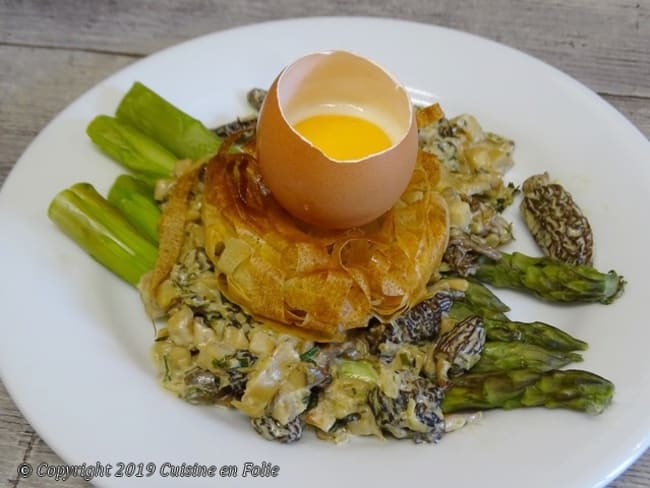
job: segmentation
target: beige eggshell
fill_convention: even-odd
[[[418,146],[418,135],[413,108],[405,89],[381,67],[362,57],[344,51],[330,51],[307,55],[284,69],[271,85],[260,112],[257,129],[257,151],[261,174],[276,199],[283,207],[300,220],[325,228],[344,228],[363,225],[379,217],[393,206],[408,185],[416,162]],[[384,128],[393,142],[391,148],[355,161],[338,161],[330,158],[295,131],[291,124],[296,122],[314,107],[325,107],[334,103],[343,103],[365,112],[368,118]]]

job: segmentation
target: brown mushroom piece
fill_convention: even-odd
[[[449,376],[458,375],[471,369],[480,359],[486,340],[486,334],[483,319],[476,315],[471,315],[458,323],[439,340],[434,351],[435,371],[435,378],[439,384],[445,386],[449,384]]]
[[[593,237],[590,224],[570,194],[559,183],[551,183],[548,173],[530,176],[523,184],[522,188],[524,196],[520,209],[523,218],[533,237],[545,255],[568,264],[574,265],[583,264],[591,265],[593,252]]]

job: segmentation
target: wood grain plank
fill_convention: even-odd
[[[12,488],[18,483],[18,480],[16,468],[24,459],[26,453],[31,444],[33,444],[36,435],[30,425],[19,412],[8,395],[4,386],[0,381],[0,486],[6,486]]]
[[[59,465],[63,462],[38,435],[20,413],[9,396],[3,384],[0,381],[0,486],[5,486],[9,488],[32,488],[57,485],[62,484],[53,480],[42,479],[35,474],[26,479],[19,477],[17,471],[18,466],[24,462],[31,464],[34,469],[41,463],[46,463],[50,465]],[[71,479],[65,482],[66,488],[83,488],[91,486],[82,479]]]
[[[611,483],[608,488],[646,488],[650,486],[650,454],[646,453],[629,469],[622,475]]]
[[[76,51],[7,46],[0,46],[0,112],[2,120],[0,134],[0,184],[4,180],[10,169],[29,143],[54,116],[85,91],[113,72],[133,62],[134,58],[129,56],[120,56]]]
[[[14,164],[29,143],[52,118],[68,104],[89,88],[115,71],[133,62],[137,57],[89,52],[0,45],[0,92],[3,96],[0,100],[0,113],[2,117],[0,136],[0,145],[3,149],[0,155],[0,185]],[[650,138],[650,98],[609,95],[601,95],[630,120],[646,137]],[[21,63],[14,63],[14,59],[20,59]]]
[[[650,98],[642,97],[634,97],[620,96],[605,94],[599,95],[619,111],[650,140]]]
[[[596,0],[571,0],[542,2],[535,0],[495,0],[490,2],[445,0],[433,2],[421,0],[391,0],[384,2],[369,0],[326,2],[319,0],[249,0],[243,3],[226,0],[162,0],[155,2],[143,0],[126,1],[104,0],[89,2],[83,0],[41,1],[1,0],[0,5],[0,43],[50,46],[133,54],[146,54],[195,36],[239,25],[281,18],[322,15],[364,15],[405,19],[457,28],[496,40],[522,50],[550,63],[589,85],[593,90],[618,95],[650,96],[650,0],[619,0],[615,2]],[[443,47],[422,47],[423,51]]]
[[[28,455],[25,459],[26,462],[32,465],[35,471],[39,465],[47,464],[49,466],[60,466],[64,463],[49,447],[42,439],[35,434],[35,441]],[[81,477],[71,477],[63,481],[57,481],[52,478],[41,478],[36,473],[28,478],[21,480],[16,488],[40,488],[52,486],[59,486],[63,485],[66,488],[87,488],[92,485]],[[86,464],[93,464],[98,460],[92,459],[87,459]]]

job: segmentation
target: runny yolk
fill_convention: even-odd
[[[391,146],[391,140],[383,129],[372,122],[355,116],[332,114],[322,114],[306,118],[294,125],[294,129],[329,157],[338,160],[354,160],[385,150]]]

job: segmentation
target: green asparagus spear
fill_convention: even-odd
[[[161,211],[153,197],[153,192],[145,183],[130,175],[123,174],[119,176],[114,183],[108,193],[108,202],[118,209],[130,223],[150,240],[154,244],[158,245],[158,227],[161,215]]]
[[[470,374],[461,376],[453,381],[452,385],[446,392],[442,405],[443,412],[448,413],[464,410],[501,408],[506,409],[541,406],[549,408],[565,408],[584,412],[595,415],[601,413],[610,403],[614,393],[614,385],[608,380],[589,372],[578,370],[551,371],[543,373],[527,370],[502,371],[494,374]]]
[[[549,350],[566,351],[587,350],[588,344],[553,326],[542,322],[528,322],[512,321],[506,318],[495,319],[482,317],[488,341],[513,342],[522,342],[539,346]],[[457,301],[453,305],[447,315],[453,320],[459,322],[471,315],[481,315],[481,311],[473,311],[466,303]]]
[[[199,121],[179,109],[141,83],[136,82],[126,94],[118,107],[116,114],[117,119],[133,126],[165,147],[180,159],[188,158],[196,160],[217,152],[222,140],[209,130]]]
[[[570,351],[585,350],[588,348],[588,344],[553,326],[539,321],[532,322],[506,321],[488,319],[484,319],[484,325],[486,332],[487,341],[514,342],[521,342],[538,346],[551,351]]]
[[[49,206],[48,215],[60,228],[91,256],[118,276],[133,285],[137,284],[142,274],[154,267],[157,253],[157,248],[138,232],[124,217],[121,213],[110,204],[88,183],[78,183],[57,194]]]
[[[465,290],[462,298],[455,298],[449,314],[452,319],[461,320],[471,315],[478,315],[485,319],[488,318],[498,320],[509,320],[505,314],[510,308],[506,305],[484,285],[475,281],[468,281],[467,289]]]
[[[448,317],[455,321],[459,322],[468,317],[472,315],[480,315],[480,312],[475,311],[467,304],[461,301],[454,301],[453,304],[448,313]]]
[[[127,123],[105,115],[99,115],[87,126],[87,133],[93,142],[107,155],[133,172],[160,178],[168,177],[172,174],[177,158],[168,150]]]
[[[478,315],[485,319],[490,319],[504,321],[508,321],[507,317],[504,313],[497,310],[486,308],[471,304],[463,300],[455,300],[448,313],[451,318],[457,320],[461,320],[471,315]]]
[[[550,351],[535,345],[518,342],[486,342],[479,361],[471,369],[471,373],[482,373],[509,370],[526,369],[542,372],[562,367],[572,362],[580,362],[583,358],[578,354],[573,352],[559,351]]]
[[[503,253],[501,259],[480,264],[474,276],[478,280],[500,287],[524,290],[531,292],[543,299],[551,301],[568,302],[600,302],[608,305],[622,294],[625,283],[624,279],[613,270],[603,274],[589,265],[568,265],[547,257],[530,257],[517,252],[511,254]]]
[[[475,310],[480,309],[484,309],[499,312],[507,312],[511,309],[506,305],[490,290],[482,284],[474,281],[468,281],[468,286],[465,292],[464,301],[471,305]]]

